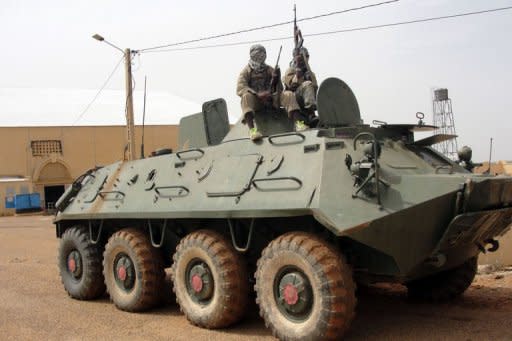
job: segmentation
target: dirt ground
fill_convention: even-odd
[[[214,331],[204,330],[190,325],[172,300],[160,308],[144,313],[128,313],[117,310],[109,301],[107,296],[95,301],[78,301],[69,298],[61,285],[56,264],[57,243],[51,217],[33,216],[29,217],[0,217],[0,339],[5,340],[57,340],[108,339],[139,340],[143,339],[160,340],[274,340],[259,316],[255,304],[248,307],[248,316],[240,323],[229,329]],[[503,271],[478,276],[472,286],[463,297],[452,303],[439,305],[413,303],[407,300],[404,288],[398,285],[384,285],[359,291],[357,314],[346,340],[512,340],[512,271]]]

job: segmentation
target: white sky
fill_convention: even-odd
[[[446,87],[452,100],[459,145],[467,144],[473,147],[474,161],[488,160],[489,138],[494,137],[493,159],[512,159],[510,140],[511,111],[512,51],[510,35],[512,31],[512,10],[489,14],[366,31],[304,38],[311,55],[310,64],[320,80],[333,76],[343,79],[351,86],[358,100],[363,119],[368,123],[375,119],[396,123],[414,123],[416,111],[424,111],[428,122],[432,122],[431,88]],[[363,5],[380,1],[337,0],[211,1],[99,1],[21,1],[1,0],[0,5],[0,38],[2,43],[0,89],[29,88],[38,92],[48,89],[60,89],[64,91],[85,91],[90,97],[84,96],[84,106],[103,83],[121,56],[118,51],[91,38],[92,34],[99,33],[119,47],[137,49],[284,21],[291,20],[293,3],[297,4],[299,18]],[[203,101],[221,97],[226,99],[232,122],[240,116],[239,99],[235,93],[236,77],[247,61],[249,45],[198,50],[142,54],[133,67],[138,90],[142,90],[145,74],[148,78],[148,93],[187,99],[197,104],[197,113]],[[302,23],[300,27],[304,34],[401,21],[512,5],[512,0],[402,0],[397,3]],[[201,45],[292,36],[292,25],[194,44]],[[45,115],[37,121],[52,125],[56,118],[52,116],[55,100],[47,101],[40,95],[35,101],[27,90],[27,101]],[[282,69],[289,62],[293,41],[266,42],[269,65],[275,62],[279,46],[283,44]],[[123,70],[121,66],[108,85],[107,90],[124,91]],[[174,110],[157,105],[153,107],[149,96],[147,115],[177,114]],[[13,114],[3,99],[0,103],[0,125],[4,125]],[[69,114],[74,119],[83,109],[71,104]],[[120,101],[116,113],[123,115],[124,101]],[[87,124],[87,113],[78,124]],[[136,110],[141,106],[140,96],[136,100]],[[106,98],[99,96],[98,105]],[[19,118],[21,126],[26,118]]]

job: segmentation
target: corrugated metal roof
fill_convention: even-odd
[[[104,90],[81,118],[77,120],[86,107],[96,94],[98,90],[76,89],[1,88],[0,89],[0,126],[8,127],[21,126],[70,126],[75,125],[82,126],[125,125],[125,93],[121,90]],[[181,117],[201,111],[201,105],[180,97],[164,92],[148,92],[146,103],[146,124],[178,124]],[[135,91],[134,97],[135,124],[142,124],[143,97],[143,91]]]

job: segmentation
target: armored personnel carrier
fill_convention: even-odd
[[[262,318],[277,338],[289,340],[324,340],[341,338],[350,326],[356,308],[355,283],[363,285],[379,282],[398,282],[406,285],[411,297],[440,301],[460,296],[469,286],[475,276],[479,252],[496,251],[499,245],[495,238],[505,233],[512,221],[512,178],[475,175],[434,150],[431,145],[455,136],[437,135],[415,140],[414,132],[434,130],[420,120],[417,124],[362,123],[355,95],[343,81],[331,77],[323,82],[318,93],[319,128],[296,133],[286,115],[278,113],[258,113],[255,118],[264,137],[258,144],[249,140],[246,127],[240,123],[230,129],[224,100],[216,100],[203,104],[203,112],[183,119],[180,128],[180,150],[174,153],[168,150],[146,159],[116,163],[89,171],[75,181],[57,203],[56,234],[60,241],[58,261],[64,288],[72,298],[83,300],[94,299],[107,291],[116,307],[126,311],[143,311],[159,303],[164,287],[165,268],[171,267],[174,293],[181,309],[191,323],[204,328],[225,328],[243,318],[253,286]]]

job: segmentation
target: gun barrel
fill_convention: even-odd
[[[278,58],[277,59],[275,68],[277,68],[279,65],[280,56],[282,51],[282,46],[281,44],[280,49],[278,54]]]

